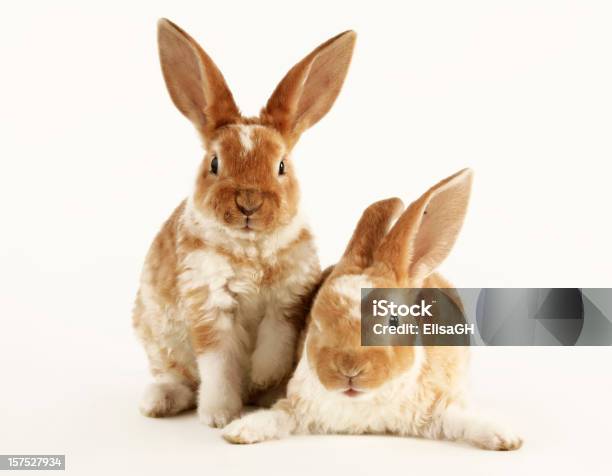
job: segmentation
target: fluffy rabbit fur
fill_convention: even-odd
[[[311,233],[298,211],[299,192],[290,153],[300,134],[327,114],[341,89],[352,54],[356,34],[349,31],[328,40],[294,66],[277,87],[258,117],[242,117],[220,71],[199,45],[189,35],[166,19],[158,23],[159,51],[164,78],[173,103],[193,123],[203,139],[206,152],[198,172],[193,192],[173,213],[155,239],[146,259],[133,315],[134,326],[145,347],[155,382],[147,388],[140,409],[145,415],[155,417],[170,415],[197,406],[201,421],[212,426],[223,426],[239,414],[244,402],[284,381],[293,368],[296,342],[305,320],[308,296],[320,278],[320,268]]]
[[[341,260],[325,280],[314,302],[300,360],[288,387],[287,398],[278,401],[272,409],[258,411],[235,421],[224,429],[224,438],[233,443],[253,443],[286,436],[290,434],[369,433],[387,433],[406,436],[465,441],[482,448],[494,450],[513,450],[521,447],[521,439],[503,427],[474,413],[465,406],[464,391],[468,361],[468,347],[362,347],[360,336],[360,288],[428,287],[449,288],[450,284],[434,272],[450,251],[460,230],[468,203],[472,178],[472,171],[464,170],[437,184],[407,208],[387,234],[390,224],[404,207],[398,198],[377,202],[366,209]]]

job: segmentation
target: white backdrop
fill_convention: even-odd
[[[193,414],[163,421],[145,419],[136,412],[140,391],[148,379],[144,355],[130,329],[130,311],[144,254],[157,229],[190,188],[203,151],[191,126],[173,107],[164,87],[157,57],[155,30],[157,17],[167,16],[192,34],[220,66],[243,112],[256,114],[286,70],[327,37],[350,28],[358,32],[357,48],[345,87],[330,114],[303,137],[294,154],[302,187],[302,202],[317,238],[323,265],[331,264],[340,254],[362,209],[376,199],[396,195],[409,202],[438,180],[468,165],[476,171],[472,202],[464,230],[443,271],[458,287],[612,287],[612,226],[609,215],[612,148],[612,64],[610,60],[612,5],[604,1],[329,2],[256,2],[66,2],[17,2],[3,7],[0,35],[0,200],[3,226],[0,235],[0,453],[67,453],[68,469],[77,474],[106,474],[115,464],[150,474],[177,466],[181,471],[208,474],[258,472],[286,470],[338,474],[339,467],[361,475],[382,468],[448,473],[446,466],[478,474],[528,473],[547,466],[564,475],[578,469],[604,475],[611,423],[611,349],[474,349],[474,394],[482,404],[507,416],[525,434],[526,446],[516,454],[493,454],[445,443],[373,437],[309,437],[245,448],[226,445],[216,431],[200,426]]]

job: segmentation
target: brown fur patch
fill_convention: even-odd
[[[177,302],[178,297],[176,285],[177,281],[177,266],[178,262],[177,247],[177,230],[179,221],[185,207],[184,200],[175,210],[168,220],[165,223],[153,242],[147,258],[147,265],[150,271],[150,283],[161,298],[168,303],[173,303]]]
[[[217,130],[212,139],[210,148],[199,170],[194,197],[194,205],[204,212],[212,211],[219,222],[236,229],[243,229],[247,226],[255,230],[269,230],[288,223],[296,213],[299,199],[299,188],[288,151],[281,136],[272,128],[260,126],[251,126],[245,131],[238,125],[230,125]],[[247,219],[240,209],[242,197],[248,193],[256,197],[261,206],[257,211]],[[247,133],[252,146],[249,150],[245,149],[241,135]],[[219,165],[217,175],[211,171],[211,163],[215,156]],[[279,176],[279,163],[284,160],[284,174]]]
[[[219,342],[219,336],[212,324],[197,324],[191,328],[191,339],[193,348],[197,355],[199,355],[205,352],[214,349]]]

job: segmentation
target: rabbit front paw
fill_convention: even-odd
[[[222,435],[225,440],[231,443],[238,444],[251,444],[274,439],[278,439],[287,436],[291,430],[291,424],[286,414],[277,410],[260,410],[245,416],[233,422],[224,428]]]
[[[183,384],[174,382],[160,382],[149,385],[146,389],[140,403],[140,410],[143,415],[155,418],[174,415],[195,406],[195,395],[192,389]]]
[[[523,442],[522,438],[513,432],[502,427],[493,427],[489,428],[474,440],[474,444],[484,449],[498,451],[510,451],[517,450],[522,447]]]
[[[242,409],[242,402],[239,396],[227,396],[222,403],[217,399],[211,399],[206,397],[206,395],[201,395],[199,400],[198,409],[198,416],[201,423],[214,428],[222,428],[239,416]]]
[[[201,423],[214,428],[222,428],[240,415],[240,409],[237,410],[224,408],[214,409],[206,409],[198,408],[198,416]]]

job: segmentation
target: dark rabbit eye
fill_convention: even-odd
[[[213,156],[211,163],[211,165],[210,170],[212,174],[217,175],[218,171],[218,158],[215,156]]]
[[[281,160],[280,164],[279,165],[279,169],[278,174],[280,175],[284,175],[285,173],[285,167],[284,160]]]

